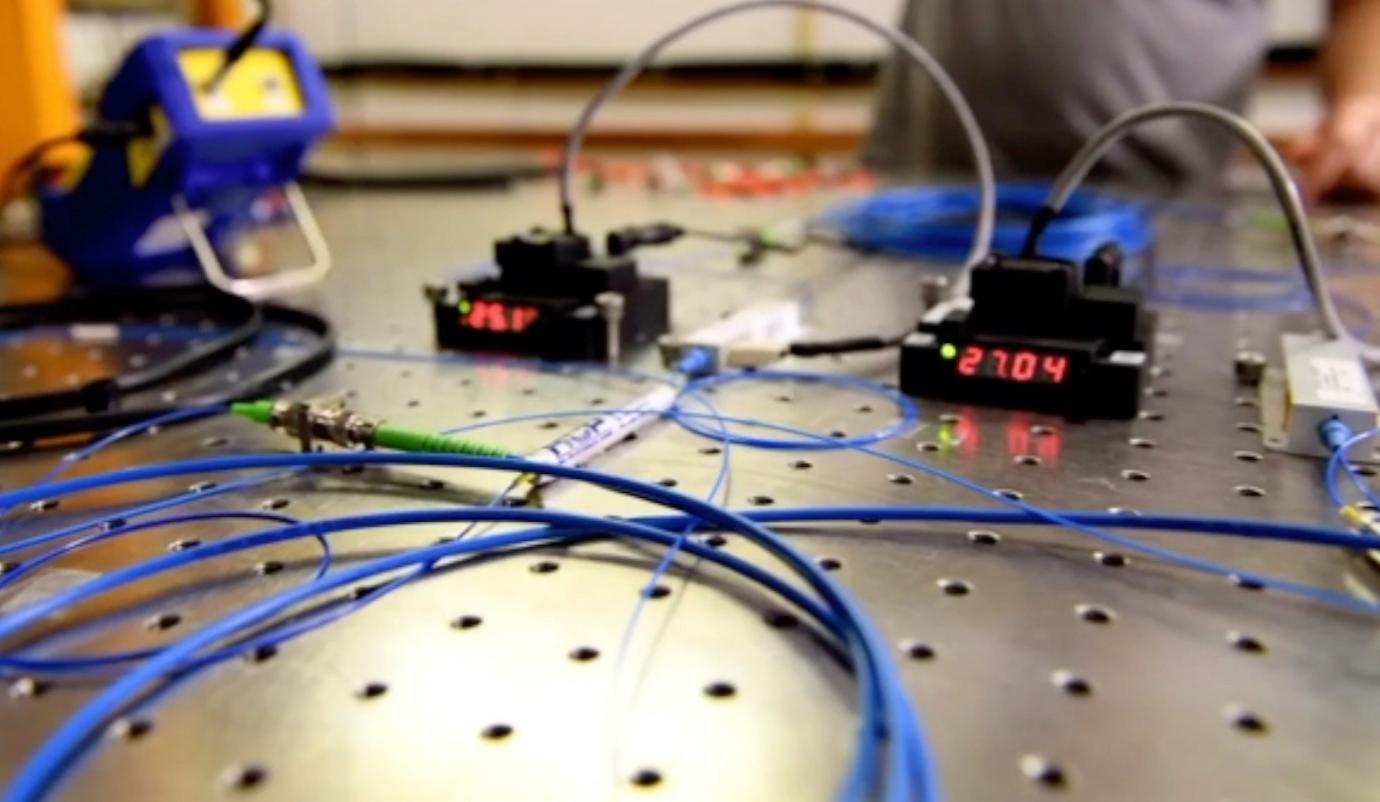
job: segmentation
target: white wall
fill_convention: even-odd
[[[324,60],[374,56],[483,62],[618,61],[665,29],[668,24],[721,4],[724,0],[276,0],[277,23],[298,30]],[[742,60],[806,57],[866,60],[880,56],[884,48],[870,34],[840,20],[824,19],[797,10],[762,10],[725,24],[711,26],[671,47],[664,62],[723,59]],[[150,14],[91,14],[72,14],[66,34],[74,71],[83,86],[98,86],[132,41],[156,26],[172,22],[171,18]],[[1325,23],[1327,0],[1268,0],[1276,42],[1297,45],[1316,41]],[[893,21],[903,0],[844,0],[851,8],[878,20]]]
[[[677,21],[722,4],[722,0],[375,0],[277,0],[281,22],[300,30],[323,58],[384,56],[467,61],[586,61],[618,61]],[[728,23],[713,25],[673,46],[665,61],[784,59],[812,55],[823,58],[864,59],[879,57],[886,48],[870,34],[841,20],[822,18],[803,10],[772,9],[752,12]],[[1268,0],[1275,40],[1282,45],[1315,43],[1324,26],[1328,0]],[[903,0],[843,0],[849,8],[881,21],[894,21]]]
[[[723,4],[723,0],[393,0],[280,0],[275,4],[282,23],[300,30],[325,60],[349,56],[406,56],[444,60],[521,62],[615,62],[666,30],[670,24]],[[723,24],[713,25],[673,46],[669,60],[737,60],[780,59],[809,53],[842,58],[867,58],[880,51],[870,35],[840,20],[814,20],[809,12],[789,9],[763,9]],[[849,8],[881,20],[891,20],[900,0],[847,0]]]
[[[277,24],[299,30],[324,61],[372,56],[478,62],[616,62],[664,31],[668,24],[721,4],[724,0],[276,0]],[[806,58],[866,59],[880,56],[883,48],[866,32],[844,22],[799,11],[771,9],[705,29],[672,47],[662,62]],[[551,128],[570,118],[583,95],[540,97],[477,89],[464,101],[435,89],[421,88],[401,95],[341,96],[342,117],[384,124],[485,125]],[[687,110],[680,101],[624,98],[610,110],[605,122],[633,125],[666,124],[678,127],[740,125],[744,127],[790,127],[806,109],[815,126],[856,130],[867,124],[867,94],[835,92],[820,98],[764,97],[729,93]],[[131,42],[155,28],[175,20],[152,14],[73,14],[67,29],[69,54],[80,85],[97,92]],[[1314,86],[1306,81],[1264,88],[1253,105],[1252,116],[1272,132],[1304,130],[1321,110]],[[1291,44],[1315,42],[1325,24],[1327,0],[1269,0],[1276,42]],[[902,0],[840,0],[878,20],[893,20]]]

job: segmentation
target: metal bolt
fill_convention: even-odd
[[[1237,353],[1234,359],[1234,371],[1237,382],[1245,386],[1255,387],[1260,385],[1263,378],[1267,362],[1263,354],[1256,351],[1242,350]]]
[[[609,365],[615,365],[620,361],[621,353],[621,321],[624,313],[625,299],[621,293],[609,291],[597,294],[594,299],[606,326],[606,360]]]

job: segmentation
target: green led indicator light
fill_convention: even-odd
[[[462,299],[458,305],[458,310],[462,315],[471,313],[472,305],[468,299]]]
[[[954,344],[950,343],[945,343],[940,348],[940,355],[947,360],[952,360],[957,356],[958,350]]]

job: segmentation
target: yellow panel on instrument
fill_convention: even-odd
[[[224,50],[217,48],[190,48],[179,51],[178,62],[184,78],[192,92],[198,113],[205,121],[293,117],[302,114],[303,103],[298,83],[290,60],[284,52],[267,48],[254,48],[245,53],[220,83],[214,92],[208,94],[203,87],[222,65]]]
[[[162,107],[154,107],[150,112],[150,121],[152,125],[152,136],[135,138],[128,143],[126,151],[131,186],[143,186],[148,180],[164,150],[171,139],[171,128]]]

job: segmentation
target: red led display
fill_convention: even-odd
[[[1044,353],[1026,349],[987,348],[982,346],[970,345],[963,348],[955,363],[957,372],[966,376],[1001,379],[1021,383],[1062,384],[1068,376],[1069,357],[1065,355]]]
[[[522,333],[540,318],[540,310],[535,307],[523,305],[510,305],[494,300],[477,299],[473,301],[468,312],[461,315],[461,323],[468,327],[498,333]]]

